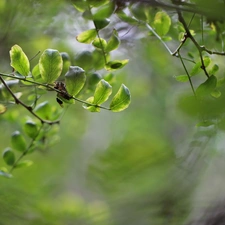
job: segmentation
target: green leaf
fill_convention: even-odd
[[[90,111],[91,112],[100,112],[100,108],[95,106],[92,106],[87,104],[83,104],[83,108],[84,108]],[[92,96],[93,97],[89,97],[86,101],[87,103],[94,104],[94,97]]]
[[[130,60],[126,59],[124,60],[116,60],[108,62],[105,67],[106,70],[115,70],[123,68],[128,62]]]
[[[14,131],[11,137],[11,143],[13,148],[18,151],[23,152],[26,150],[26,143],[24,138],[20,132],[19,131],[15,131],[15,133]]]
[[[154,19],[154,27],[157,33],[161,36],[162,36],[166,35],[169,31],[171,24],[171,20],[169,16],[168,16],[166,12],[164,12],[160,11],[162,12],[157,12]]]
[[[44,82],[49,84],[50,83],[54,82],[60,75],[62,71],[63,63],[62,57],[58,51],[53,49],[48,49],[44,51],[44,52],[41,56],[39,62],[39,68],[41,76]]]
[[[87,2],[90,6],[94,7],[98,7],[105,4],[106,3],[110,1],[108,0],[87,0]]]
[[[192,76],[196,75],[202,71],[202,63],[200,60],[199,63],[198,61],[192,69],[190,73],[190,76]],[[203,60],[205,67],[208,67],[211,62],[211,58],[207,56],[203,58]]]
[[[71,65],[71,61],[69,56],[68,53],[64,52],[61,52],[60,54],[62,58],[63,62],[63,66],[62,71],[60,77],[62,81],[64,78],[65,73],[69,70],[69,68]]]
[[[104,68],[106,61],[108,61],[110,57],[109,53],[108,55],[107,53],[104,58],[104,54],[103,56],[102,51],[98,49],[95,49],[93,52],[93,65],[95,70],[99,70],[103,68]]]
[[[40,117],[44,119],[49,119],[51,112],[51,108],[48,101],[45,101],[37,105],[35,109],[34,110],[35,113]]]
[[[130,16],[125,13],[124,11],[120,10],[117,12],[117,16],[123,21],[131,25],[137,25],[138,24],[138,20],[137,19]]]
[[[35,138],[37,136],[38,132],[38,127],[36,123],[31,120],[30,120],[26,121],[26,122],[24,126],[24,132],[31,138]]]
[[[87,6],[86,2],[82,1],[79,1],[75,0],[74,2],[73,0],[73,5],[75,8],[76,9],[80,12],[84,12],[86,10]]]
[[[0,116],[2,114],[7,110],[6,106],[5,106],[2,104],[0,104]]]
[[[83,32],[76,36],[77,41],[81,43],[83,43],[90,44],[96,37],[97,33],[95,29],[89,29],[91,30],[87,30]]]
[[[210,70],[209,73],[211,75],[215,75],[215,73],[219,70],[219,66],[216,64],[214,64]]]
[[[76,54],[74,61],[75,65],[76,65],[82,68],[86,71],[91,70],[93,67],[93,57],[92,52],[85,50]]]
[[[189,80],[187,75],[177,75],[179,76],[174,76],[177,81],[182,82],[187,82]]]
[[[3,153],[3,158],[6,164],[10,166],[12,166],[15,162],[15,155],[13,151],[9,148],[6,148]]]
[[[103,19],[99,20],[101,19],[95,20],[94,19],[94,23],[97,30],[103,29],[104,28],[110,23],[110,19],[106,18]]]
[[[19,168],[32,166],[31,165],[34,163],[30,160],[23,160],[25,161],[21,161],[16,164],[14,168]]]
[[[70,70],[66,73],[65,78],[66,87],[67,91],[70,95],[75,96],[80,92],[83,87],[85,83],[86,79],[85,71],[81,68],[77,66],[70,66],[69,69]]]
[[[38,64],[35,66],[34,67],[32,70],[32,76],[35,81],[39,82],[43,82],[43,80],[41,76],[39,68],[39,64]]]
[[[89,86],[93,86],[97,84],[102,78],[102,76],[98,73],[96,72],[88,76],[88,84]]]
[[[93,46],[99,49],[103,49],[104,50],[107,45],[107,43],[105,39],[101,38],[96,38],[92,43]]]
[[[28,59],[26,55],[23,51],[21,47],[17,45],[15,45],[11,48],[10,53],[11,64],[10,64],[14,69],[14,70],[18,72],[22,75],[24,76],[28,76],[30,71],[30,64]]]
[[[209,77],[204,83],[200,84],[198,88],[197,87],[196,92],[197,96],[202,97],[206,95],[208,95],[216,88],[217,82],[217,78],[213,75]]]
[[[114,112],[118,112],[122,111],[128,107],[131,101],[131,97],[129,89],[123,84],[122,84],[115,96],[114,96],[110,105],[110,109]]]
[[[109,18],[112,14],[114,12],[115,6],[114,2],[108,2],[110,3],[101,6],[93,16],[94,20],[99,20],[107,18]]]
[[[216,89],[214,90],[210,93],[212,97],[217,98],[219,98],[221,95],[222,93],[218,90]]]
[[[112,87],[109,83],[102,79],[103,80],[100,80],[96,87],[94,94],[94,99],[93,104],[99,105],[105,102],[111,94],[112,92]]]
[[[114,29],[112,35],[109,40],[105,49],[106,52],[109,52],[113,50],[117,49],[120,44],[120,39],[119,39],[117,31]]]

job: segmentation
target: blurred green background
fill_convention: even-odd
[[[130,58],[129,64],[117,73],[116,80],[120,83],[125,83],[130,89],[132,96],[132,103],[128,109],[120,113],[113,113],[106,111],[94,114],[85,111],[78,103],[65,110],[59,129],[60,142],[43,152],[38,152],[28,157],[35,162],[31,167],[15,170],[13,179],[0,178],[0,225],[75,225],[112,225],[183,224],[187,221],[193,210],[194,206],[198,208],[204,201],[196,203],[197,199],[208,195],[207,189],[208,181],[215,173],[207,174],[204,169],[216,164],[208,162],[195,163],[195,154],[190,159],[191,166],[184,164],[187,158],[189,146],[195,131],[196,118],[183,113],[178,103],[179,97],[191,92],[189,85],[177,83],[173,76],[184,73],[179,60],[170,56],[160,43],[156,39],[147,37],[144,33],[143,37],[138,39],[130,36],[124,36],[124,40],[116,54],[122,58]],[[69,1],[56,0],[52,1],[28,1],[0,0],[0,54],[1,58],[0,67],[0,72],[10,72],[9,59],[9,51],[12,45],[16,44],[20,45],[29,57],[48,48],[55,48],[63,52],[68,52],[72,59],[79,52],[89,48],[85,45],[77,43],[75,36],[90,26],[72,6]],[[13,119],[9,122],[7,113],[0,116],[0,146],[2,150],[10,144],[10,134],[20,125],[22,120],[21,116],[26,115],[25,110],[16,105],[10,108]],[[52,105],[59,107],[55,101],[55,96],[50,93],[49,98]],[[207,147],[211,149],[217,148],[214,143],[207,142]],[[210,152],[214,160],[216,150]],[[207,185],[199,185],[202,179]],[[198,186],[203,190],[199,195]],[[0,159],[0,163],[3,167],[5,163]],[[33,65],[38,62],[34,58]],[[198,151],[200,159],[202,152]],[[222,150],[218,155],[223,156]]]

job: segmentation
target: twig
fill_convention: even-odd
[[[196,98],[196,95],[193,85],[191,78],[186,67],[180,54],[178,50],[178,54],[177,52],[179,59],[180,57],[181,62],[188,77],[189,81],[190,84],[194,95]]]
[[[63,94],[63,92],[58,89],[55,88],[51,85],[38,82],[26,79],[25,77],[19,77],[9,74],[0,73],[0,77],[2,76],[14,79],[16,79],[24,81],[40,86],[42,86],[48,89],[49,90],[55,91],[55,92]],[[83,100],[77,98],[73,96],[69,96],[72,98],[70,99],[73,99],[79,102],[83,103],[87,105],[92,106],[103,109],[107,110],[111,110],[111,109],[106,107],[95,104],[89,103]],[[48,121],[47,123],[51,122],[52,121]],[[12,91],[9,93],[12,93],[14,95]],[[9,88],[8,86],[7,90]],[[15,99],[14,96],[13,98]],[[16,103],[18,104],[17,101]],[[47,120],[42,120],[45,121]]]
[[[34,116],[39,120],[42,122],[40,123],[45,123],[50,125],[59,123],[59,120],[52,121],[46,120],[45,120],[40,117],[33,111],[32,107],[27,105],[17,98],[15,95],[6,83],[4,79],[0,76],[0,79],[3,84],[14,99],[16,104],[20,104],[21,105],[26,109]]]
[[[146,26],[157,38],[164,46],[170,54],[171,55],[173,55],[172,51],[170,49],[167,45],[162,39],[155,31],[148,23],[145,23]]]
[[[193,42],[197,49],[198,49],[201,62],[202,66],[201,67],[203,70],[206,76],[209,77],[208,73],[205,66],[202,54],[202,50],[203,52],[202,48],[195,39],[191,33],[188,27],[188,26],[185,21],[182,15],[180,10],[177,9],[178,17],[179,21],[182,23],[186,33],[186,38],[190,38],[192,42]]]

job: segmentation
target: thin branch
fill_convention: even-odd
[[[17,98],[16,96],[9,87],[6,83],[4,79],[0,76],[0,79],[3,84],[6,88],[10,94],[14,99],[16,104],[20,104],[21,105],[26,109],[34,116],[39,120],[42,122],[40,123],[45,123],[50,125],[59,123],[59,120],[53,121],[45,120],[40,117],[33,111],[32,107],[27,105]]]
[[[48,89],[49,90],[55,91],[55,92],[63,94],[63,92],[55,88],[51,85],[38,82],[26,79],[25,77],[19,77],[9,74],[0,73],[0,77],[2,76],[14,79],[16,79],[24,81],[40,86],[42,86]],[[93,106],[99,108],[107,110],[111,110],[111,109],[106,107],[95,104],[89,103],[83,100],[77,98],[73,96],[69,96],[70,98],[75,100],[81,103],[83,103],[89,106]],[[51,121],[47,121],[49,122],[44,122],[47,123],[51,123]],[[12,93],[14,95],[12,91],[11,91],[10,94]],[[57,122],[52,121],[55,123]],[[8,86],[7,90],[9,88]],[[13,98],[15,99],[14,96]],[[42,120],[45,121],[47,120]],[[0,79],[2,79],[1,77]]]
[[[184,69],[188,77],[189,81],[190,84],[194,95],[196,98],[196,95],[193,85],[192,81],[187,69],[181,56],[179,52],[178,51],[178,56],[180,59]]]
[[[202,54],[202,50],[203,51],[201,46],[198,43],[193,36],[190,31],[187,24],[186,23],[182,15],[180,10],[177,10],[178,16],[179,21],[182,23],[184,28],[186,32],[187,38],[190,38],[192,42],[193,42],[197,49],[198,49],[201,62],[202,66],[201,67],[203,70],[206,76],[209,77],[209,75],[206,69],[203,58]]]
[[[105,64],[106,66],[107,63],[106,52],[105,52],[103,44],[99,33],[99,29],[98,29],[94,20],[93,21],[94,25],[97,33],[97,35],[99,39],[100,44],[102,53],[104,58]]]
[[[173,55],[173,53],[168,46],[162,39],[155,31],[148,23],[145,23],[146,26],[157,38],[164,46],[170,54],[171,55]]]

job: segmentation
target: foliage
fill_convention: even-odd
[[[71,53],[59,48],[47,47],[38,59],[37,55],[30,59],[21,47],[19,42],[11,47],[10,54],[10,64],[13,69],[13,73],[6,73],[0,72],[1,88],[0,114],[6,118],[7,123],[15,120],[16,106],[10,107],[14,103],[20,105],[28,114],[23,111],[18,117],[21,121],[13,127],[10,147],[5,146],[2,154],[2,158],[7,166],[1,168],[0,175],[8,178],[12,176],[14,169],[32,165],[32,160],[24,159],[28,154],[32,159],[34,152],[41,152],[57,143],[59,136],[59,124],[64,114],[63,108],[67,108],[76,102],[82,103],[83,108],[91,112],[97,112],[105,110],[112,112],[121,112],[130,105],[131,97],[129,89],[119,81],[118,75],[128,68],[132,67],[132,55],[120,56],[120,49],[133,43],[138,46],[138,42],[141,43],[139,51],[134,52],[138,57],[137,63],[140,68],[135,76],[133,87],[130,81],[133,99],[139,92],[143,95],[140,102],[135,105],[133,111],[128,110],[123,122],[126,126],[113,124],[115,131],[114,135],[121,141],[111,144],[106,151],[97,153],[90,164],[88,173],[90,181],[94,181],[90,186],[97,185],[106,196],[107,204],[87,205],[81,203],[76,210],[69,208],[71,196],[63,198],[62,202],[66,201],[65,208],[57,208],[56,203],[60,198],[52,202],[45,201],[35,206],[39,214],[46,217],[48,221],[56,224],[69,223],[70,218],[78,223],[96,224],[107,223],[112,215],[120,215],[116,224],[148,224],[150,218],[158,224],[183,224],[187,216],[192,186],[197,185],[198,177],[187,174],[189,185],[174,168],[175,164],[199,174],[201,169],[197,160],[208,144],[220,131],[224,132],[224,66],[222,61],[224,56],[224,3],[217,1],[212,4],[208,1],[147,1],[74,0],[70,6],[74,8],[77,14],[77,18],[82,15],[82,19],[87,28],[76,34],[76,40],[81,46],[85,46],[81,52],[77,52],[74,58],[70,57]],[[165,100],[168,96],[173,100],[183,117],[187,116],[193,119],[196,126],[196,132],[188,147],[188,153],[183,153],[181,162],[177,162],[174,147],[171,141],[173,134],[167,135],[166,132],[171,133],[179,115],[175,116],[172,121],[159,126],[173,109],[166,111]],[[151,61],[157,72],[151,82],[138,81],[140,75],[143,80],[143,61]],[[146,204],[145,196],[150,197],[150,204],[159,203],[158,208],[148,211],[149,216],[142,217],[142,213],[134,209]],[[164,70],[178,83],[171,88],[176,96],[174,100],[166,84],[166,78],[162,76]],[[81,216],[95,218],[92,214],[98,214],[98,206],[105,213],[105,218],[98,221],[86,220]],[[63,211],[72,213],[65,219],[54,221],[54,211],[60,216]],[[145,98],[145,94],[149,89],[156,98],[155,102]],[[115,207],[111,201],[116,198],[128,199],[126,203],[117,203]],[[161,104],[163,108],[161,114],[153,107]],[[73,117],[69,123],[77,123],[83,120]],[[122,213],[130,215],[130,220],[122,217]],[[184,90],[178,94],[174,86]],[[152,111],[158,116],[151,119]],[[174,183],[178,187],[174,195]],[[142,108],[145,112],[141,114],[137,114]],[[109,101],[108,107],[101,105]],[[205,154],[207,159],[213,152]],[[141,199],[134,207],[132,203]],[[119,129],[127,130],[124,135]],[[165,50],[161,56],[161,46]],[[144,56],[143,47],[148,52]],[[177,62],[173,65],[169,65],[173,60]],[[39,60],[36,64],[32,65],[34,60]],[[69,153],[60,153],[65,157]],[[173,73],[169,68],[174,66]],[[53,94],[56,101],[51,100]],[[91,143],[88,148],[97,143]],[[86,126],[79,123],[80,127]],[[147,133],[152,135],[142,136]]]

